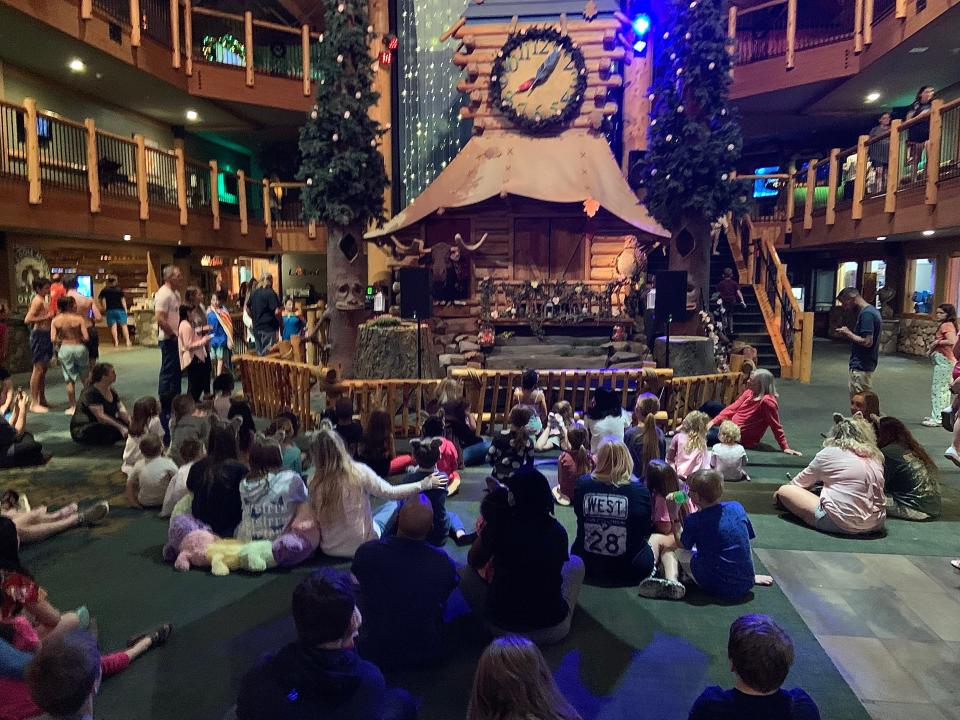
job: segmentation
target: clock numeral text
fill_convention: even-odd
[[[576,65],[573,56],[568,55],[566,64],[564,66],[563,70],[571,70],[576,69]]]

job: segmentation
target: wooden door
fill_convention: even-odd
[[[544,219],[532,218],[516,218],[514,232],[513,279],[526,281],[547,279],[550,266],[549,222]]]
[[[556,220],[550,222],[550,240],[549,275],[551,279],[564,279],[569,281],[585,279],[585,252],[586,242],[581,222],[574,220]]]

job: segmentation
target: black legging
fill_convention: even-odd
[[[8,468],[27,467],[42,464],[43,460],[42,445],[34,439],[31,433],[25,431],[19,435],[15,441],[5,449],[0,451],[0,468]]]
[[[191,395],[196,402],[200,401],[204,393],[209,393],[211,367],[208,361],[193,357],[190,364],[186,369],[187,381],[187,393]]]
[[[75,430],[71,429],[71,436],[74,441],[78,443],[88,445],[105,446],[112,445],[124,439],[119,429],[112,425],[99,422],[95,422],[82,427]]]

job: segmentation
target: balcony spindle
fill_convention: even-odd
[[[863,49],[863,26],[864,4],[864,0],[855,0],[854,13],[854,53],[857,54],[861,53]]]
[[[863,42],[865,47],[869,47],[872,43],[872,28],[874,17],[874,4],[873,0],[865,0],[864,8],[863,29]]]
[[[265,177],[262,181],[262,199],[263,213],[265,228],[265,237],[269,238],[273,238],[272,223],[271,203],[270,201],[271,195],[270,182]]]
[[[86,133],[86,160],[88,184],[90,199],[90,213],[99,213],[101,209],[101,201],[96,131],[95,121],[88,117],[84,122]]]
[[[929,139],[927,143],[927,158],[925,168],[926,175],[925,204],[929,206],[936,206],[938,198],[938,185],[939,175],[942,126],[942,100],[937,99],[932,101],[929,119]]]
[[[728,8],[728,21],[727,34],[730,45],[729,50],[730,55],[735,57],[737,50],[737,18],[738,8],[731,3]],[[734,73],[734,69],[735,61],[730,66],[730,76],[733,77]]]
[[[180,19],[179,14],[179,0],[170,0],[169,4],[170,8],[171,37],[172,65],[173,69],[180,69],[181,65]]]
[[[302,67],[303,75],[303,95],[308,98],[311,94],[311,76],[310,35],[310,29],[308,25],[304,24],[301,28]]]
[[[179,220],[181,226],[186,226],[188,222],[188,213],[186,183],[186,167],[184,151],[182,147],[177,147],[174,149],[175,161],[175,172],[176,180],[177,202],[179,210]]]
[[[218,162],[214,160],[209,161],[210,173],[210,182],[211,192],[210,197],[213,222],[213,230],[220,230],[219,184],[219,175]]]
[[[796,38],[797,14],[797,4],[796,0],[787,0],[787,7],[786,46],[786,69],[791,71],[794,67]]]
[[[185,66],[185,72],[188,77],[193,75],[192,41],[192,7],[191,0],[183,0],[183,22],[184,44]]]

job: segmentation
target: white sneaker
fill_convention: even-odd
[[[654,577],[649,577],[640,583],[638,590],[639,596],[655,599],[669,599],[678,600],[683,598],[686,590],[685,586],[678,582]]]
[[[928,427],[941,427],[941,422],[932,418],[928,417],[921,420],[921,425]]]
[[[955,465],[960,468],[960,455],[954,447],[950,445],[944,453],[944,457],[951,461]]]

